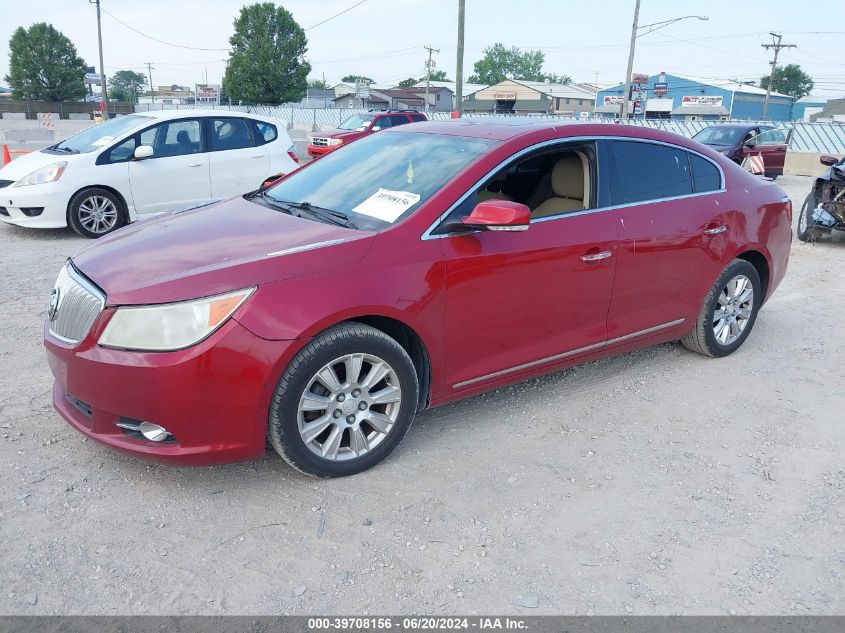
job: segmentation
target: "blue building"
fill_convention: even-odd
[[[662,73],[650,76],[646,82],[635,85],[633,105],[628,111],[638,118],[685,120],[758,120],[762,119],[765,89],[725,80]],[[619,115],[623,98],[624,84],[611,87],[597,92],[595,113],[600,116],[614,117]],[[788,95],[771,92],[766,119],[787,121],[792,118],[794,99]]]

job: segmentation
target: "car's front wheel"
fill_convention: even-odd
[[[324,477],[351,475],[370,468],[388,456],[401,441],[411,425],[418,401],[418,379],[412,360],[402,346],[380,330],[359,323],[347,322],[327,330],[304,347],[285,370],[275,390],[268,417],[268,437],[273,447],[288,463],[306,474]]]
[[[796,235],[799,240],[803,242],[811,242],[815,241],[820,237],[820,233],[813,228],[813,224],[811,216],[815,199],[812,193],[806,197],[798,218]]]
[[[118,196],[106,189],[92,187],[81,191],[74,195],[68,206],[68,224],[78,234],[87,238],[98,238],[122,226],[125,222],[125,211],[123,203]]]
[[[693,351],[712,357],[722,357],[731,354],[741,346],[749,335],[754,325],[763,298],[760,279],[755,267],[747,261],[740,259],[734,259],[721,274],[707,294],[693,330],[682,342],[684,346]]]

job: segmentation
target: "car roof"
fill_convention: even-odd
[[[744,129],[765,128],[767,129],[773,127],[770,125],[754,123],[722,123],[716,124],[703,129],[717,128],[732,129]]]
[[[667,142],[691,148],[698,144],[685,137],[656,129],[613,123],[602,123],[575,121],[539,121],[532,119],[515,117],[504,119],[477,119],[467,118],[444,121],[432,121],[412,123],[407,125],[388,129],[386,133],[412,132],[481,138],[503,141],[513,140],[523,136],[546,136],[550,138],[615,136],[645,139]]]
[[[214,116],[219,117],[244,117],[256,119],[269,122],[274,120],[257,114],[224,109],[189,109],[181,109],[134,112],[135,115],[142,116],[159,120],[167,120],[201,116],[204,117]]]

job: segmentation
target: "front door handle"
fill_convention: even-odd
[[[195,164],[191,164],[187,166],[191,168],[199,167],[203,166],[203,163],[199,163]]]
[[[603,260],[608,258],[612,256],[612,251],[601,251],[601,252],[582,255],[580,259],[585,262],[591,262]]]
[[[706,235],[716,235],[721,233],[727,230],[727,227],[723,225],[719,225],[711,228],[706,229],[702,232]]]

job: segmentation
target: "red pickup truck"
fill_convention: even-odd
[[[338,127],[336,131],[316,134],[310,138],[307,150],[310,157],[317,158],[343,145],[380,130],[409,123],[428,120],[426,114],[412,110],[372,110],[365,114],[356,114],[349,117]]]

